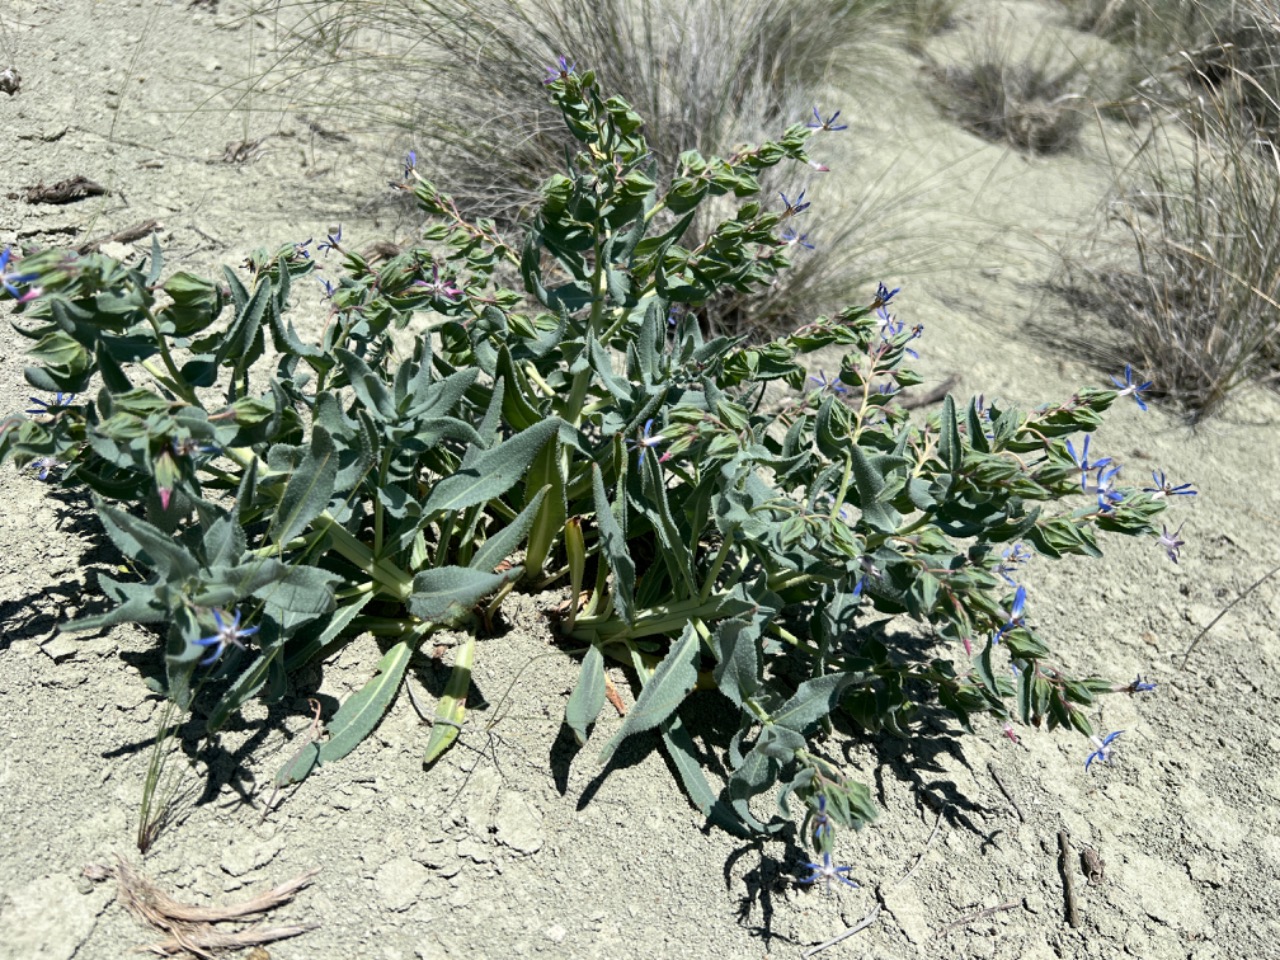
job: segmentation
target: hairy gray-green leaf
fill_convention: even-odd
[[[635,704],[625,718],[621,727],[601,753],[601,760],[607,762],[623,739],[632,734],[654,728],[671,716],[696,685],[700,640],[692,624],[687,624],[679,640],[675,641],[642,690]]]
[[[342,704],[338,712],[328,723],[329,738],[319,749],[317,759],[320,764],[336,761],[346,756],[359,745],[376,726],[395,696],[417,643],[414,639],[406,639],[392,646],[378,663],[375,675],[355,694]]]
[[[633,622],[634,608],[635,568],[622,530],[614,516],[604,489],[601,470],[597,464],[592,464],[593,491],[596,519],[600,537],[601,552],[614,576],[614,605],[623,622],[629,625]]]
[[[408,601],[408,608],[414,616],[440,624],[451,624],[463,619],[480,600],[521,574],[520,566],[500,573],[492,573],[477,569],[455,566],[446,566],[422,571],[414,578],[413,591]]]
[[[814,724],[833,710],[838,702],[842,693],[858,676],[848,673],[835,673],[808,680],[801,684],[794,695],[781,707],[772,712],[772,719],[778,726],[803,734]]]
[[[532,426],[508,440],[482,452],[467,466],[436,484],[424,506],[424,514],[429,515],[443,511],[457,511],[489,500],[504,494],[524,476],[535,456],[559,429],[563,421],[556,417],[550,417]]]
[[[314,424],[310,447],[290,477],[275,516],[276,526],[274,532],[275,543],[286,544],[299,534],[326,509],[333,492],[338,466],[338,457],[330,434],[322,425]]]
[[[565,721],[572,731],[579,746],[584,745],[588,737],[588,729],[595,722],[604,703],[606,689],[603,656],[599,648],[593,645],[588,649],[583,661],[578,682],[566,705]]]
[[[128,557],[138,560],[157,571],[167,580],[180,580],[196,576],[199,569],[197,561],[173,538],[146,521],[135,517],[104,502],[94,499],[97,512],[108,534],[119,549]]]
[[[501,529],[481,545],[469,565],[472,569],[490,572],[500,563],[514,552],[534,522],[543,499],[550,487],[545,485],[541,490],[534,494],[524,509],[511,521],[503,525]]]
[[[719,689],[739,707],[743,708],[745,699],[756,694],[760,686],[757,642],[760,632],[758,625],[753,621],[735,618],[723,621],[717,627],[716,634],[719,660],[713,674]]]

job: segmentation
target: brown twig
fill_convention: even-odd
[[[1022,901],[1018,899],[987,908],[961,918],[948,925],[933,936],[936,940],[948,935],[955,929],[982,918],[995,913],[1016,908],[1021,905]]]
[[[160,221],[152,219],[131,226],[112,233],[89,240],[77,247],[77,252],[83,255],[98,251],[103,244],[110,243],[130,243],[143,238],[149,235],[161,227]]]
[[[1026,823],[1026,818],[1020,808],[1010,791],[1004,783],[993,763],[988,761],[988,769],[1001,792],[1011,805],[1021,822]]]
[[[804,952],[801,957],[806,960],[854,935],[872,924],[886,906],[882,887],[876,886],[875,893],[878,901],[875,907],[858,922],[835,937]],[[924,845],[907,871],[890,886],[890,890],[894,889],[907,881],[919,867],[938,833],[942,819],[947,808],[945,804],[939,811],[931,832]]]
[[[1067,921],[1072,928],[1077,928],[1080,924],[1080,919],[1078,905],[1076,899],[1069,840],[1066,830],[1059,830],[1058,835],[1060,862],[1060,867],[1063,879]]]

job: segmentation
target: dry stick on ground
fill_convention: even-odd
[[[151,219],[123,229],[113,233],[101,236],[85,242],[76,248],[77,252],[82,255],[97,252],[104,243],[129,243],[142,239],[161,227],[159,220]]]
[[[1078,906],[1075,895],[1071,853],[1068,834],[1065,830],[1059,830],[1058,835],[1061,874],[1063,878],[1066,914],[1069,925],[1073,928],[1079,927],[1080,919]]]
[[[1184,653],[1180,669],[1185,670],[1189,657],[1201,639],[1236,605],[1245,599],[1263,583],[1280,571],[1280,564],[1269,571],[1256,581],[1215,616],[1193,640]]]
[[[164,956],[188,952],[210,959],[218,949],[238,949],[295,936],[317,928],[320,924],[308,923],[270,927],[259,925],[237,932],[222,932],[213,928],[213,923],[242,919],[267,912],[288,902],[320,872],[319,868],[312,869],[247,901],[222,907],[201,907],[175,901],[118,855],[115,868],[98,865],[87,867],[84,873],[91,879],[101,879],[114,874],[118,884],[118,897],[126,910],[147,924],[167,932],[171,937],[141,949]]]
[[[934,939],[940,939],[948,935],[954,930],[964,926],[974,921],[995,913],[1016,908],[1022,904],[1021,898],[981,910],[961,918],[948,925],[934,935]]]
[[[1012,794],[1002,780],[993,762],[988,761],[988,769],[1001,792],[1012,806],[1020,821],[1025,823],[1026,819],[1024,815]]]
[[[837,936],[802,953],[803,960],[807,960],[832,946],[836,945],[869,926],[874,922],[885,907],[883,890],[881,886],[876,886],[875,891],[878,902],[876,906],[858,922]],[[919,867],[937,835],[947,807],[944,805],[939,811],[930,835],[914,861],[907,871],[888,888],[892,890],[908,880]]]

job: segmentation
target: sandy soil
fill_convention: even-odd
[[[489,958],[533,955],[570,958],[789,957],[842,932],[884,902],[874,923],[822,956],[1257,958],[1280,955],[1280,740],[1272,720],[1280,694],[1280,583],[1269,581],[1221,621],[1181,671],[1181,652],[1221,607],[1280,561],[1280,402],[1256,393],[1196,433],[1162,410],[1120,405],[1096,439],[1138,479],[1155,468],[1202,491],[1176,515],[1188,544],[1177,567],[1151,542],[1113,543],[1104,562],[1032,563],[1027,571],[1033,615],[1072,669],[1159,681],[1155,694],[1106,699],[1097,725],[1125,731],[1111,764],[1086,775],[1081,737],[1026,730],[1015,745],[991,722],[957,745],[933,728],[911,743],[872,739],[836,743],[885,810],[877,826],[838,838],[837,857],[864,886],[829,897],[793,883],[803,852],[780,842],[745,844],[702,826],[653,741],[633,742],[604,770],[589,749],[574,756],[557,724],[578,667],[554,650],[542,612],[557,596],[517,596],[507,606],[511,629],[479,647],[475,682],[488,707],[476,710],[460,744],[429,774],[420,764],[427,731],[403,696],[371,739],[345,762],[319,770],[260,823],[272,776],[308,723],[307,696],[319,696],[328,713],[369,675],[378,648],[366,637],[303,677],[271,712],[257,704],[183,775],[175,816],[144,860],[132,842],[159,707],[140,679],[158,660],[151,635],[126,627],[98,636],[60,636],[55,625],[92,601],[96,574],[112,564],[83,501],[8,468],[0,500],[0,957],[98,960],[155,940],[114,901],[114,883],[90,884],[80,868],[124,855],[181,900],[222,903],[320,866],[318,881],[272,919],[320,922],[319,930],[269,946],[270,957]],[[204,269],[241,259],[250,247],[321,235],[333,222],[368,240],[413,227],[376,200],[404,145],[289,113],[283,117],[217,90],[273,57],[270,24],[248,21],[230,0],[218,12],[160,0],[7,0],[0,22],[0,51],[24,76],[20,94],[0,99],[0,243],[70,244],[157,217],[173,268]],[[959,373],[960,390],[1038,403],[1102,379],[1102,372],[1045,342],[1084,323],[1044,290],[1059,245],[1081,235],[1110,181],[1096,130],[1077,153],[1035,161],[983,143],[937,118],[914,62],[900,53],[882,84],[838,103],[854,121],[845,159],[858,174],[815,184],[813,202],[872,177],[929,186],[912,239],[937,251],[930,272],[903,277],[902,317],[926,324],[922,367],[932,383]],[[110,194],[62,207],[29,205],[7,191],[79,174],[103,184]],[[22,339],[0,329],[0,410],[26,407]],[[1066,924],[1057,833],[1068,830],[1081,923]],[[1031,30],[1056,29],[1059,7],[1029,0],[999,9]],[[448,665],[422,657],[409,679],[424,701],[439,689]],[[228,142],[266,138],[248,161],[223,162]],[[1087,880],[1076,857],[1086,845],[1106,862],[1102,876]],[[938,43],[944,54],[993,7],[974,2],[961,33]],[[910,879],[895,883],[927,848]],[[717,710],[710,696],[692,712]]]

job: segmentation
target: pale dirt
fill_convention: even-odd
[[[792,958],[866,916],[882,883],[887,907],[875,922],[823,957],[1279,957],[1280,739],[1273,722],[1280,693],[1280,583],[1267,582],[1205,637],[1185,672],[1179,654],[1219,609],[1280,560],[1280,403],[1256,393],[1196,433],[1162,410],[1119,404],[1096,440],[1138,480],[1157,467],[1202,491],[1173,515],[1189,542],[1177,567],[1151,542],[1111,542],[1105,562],[1030,563],[1031,615],[1071,669],[1158,680],[1157,693],[1104,700],[1097,726],[1124,730],[1111,764],[1084,773],[1085,742],[1073,733],[1024,730],[1016,746],[990,721],[955,746],[932,729],[912,744],[874,738],[832,743],[884,809],[877,826],[838,837],[837,856],[864,886],[829,897],[794,884],[802,851],[777,841],[748,846],[702,825],[651,739],[637,738],[603,771],[595,752],[620,721],[606,714],[589,749],[571,756],[557,724],[578,667],[555,649],[543,611],[560,596],[516,596],[505,606],[511,630],[480,645],[474,681],[490,708],[473,711],[461,743],[430,773],[420,763],[428,733],[403,696],[368,742],[342,763],[319,770],[258,825],[272,777],[308,724],[307,695],[319,695],[327,715],[370,674],[378,649],[366,638],[301,678],[275,709],[255,705],[184,777],[175,816],[141,867],[175,896],[201,903],[237,898],[319,865],[320,878],[274,919],[320,921],[320,930],[270,946],[271,958]],[[247,112],[215,89],[272,59],[270,28],[246,23],[230,1],[217,14],[152,0],[6,0],[0,15],[0,50],[24,75],[21,94],[0,98],[0,242],[69,243],[156,216],[173,268],[235,263],[253,246],[317,237],[337,221],[359,242],[413,229],[394,209],[370,207],[406,145],[386,136],[327,140],[294,116]],[[111,563],[84,502],[8,468],[0,503],[0,958],[112,959],[154,939],[113,901],[113,886],[78,879],[84,864],[137,855],[132,838],[158,707],[140,678],[159,662],[152,635],[130,626],[92,637],[58,635],[54,624],[96,604],[95,577]],[[1101,138],[1091,129],[1079,153],[1029,161],[941,123],[921,92],[915,61],[899,53],[882,86],[844,99],[857,174],[838,187],[839,168],[813,192],[852,190],[879,167],[888,187],[928,184],[914,241],[937,251],[931,273],[885,278],[902,284],[901,316],[927,325],[921,367],[933,383],[959,372],[963,397],[978,391],[1031,403],[1063,397],[1103,373],[1043,340],[1078,323],[1043,286],[1057,263],[1051,249],[1081,235],[1109,184]],[[1091,885],[1073,864],[1083,925],[1066,926],[1056,838],[1062,827],[1105,859],[1105,878]],[[5,192],[78,174],[100,181],[113,194],[65,207],[31,207]],[[7,326],[0,333],[0,410],[24,407],[23,343]],[[1056,22],[1059,7],[1030,1],[1006,7],[1028,31]],[[238,165],[220,162],[227,142],[274,133],[257,159]],[[423,657],[410,680],[429,704],[447,672]],[[941,829],[911,880],[890,890],[924,846],[943,803]],[[1015,907],[940,933],[959,918],[1012,901]],[[1017,801],[1024,823],[993,781],[992,765]],[[712,716],[723,705],[709,697],[690,711]],[[974,3],[965,16],[979,24],[991,4]]]

